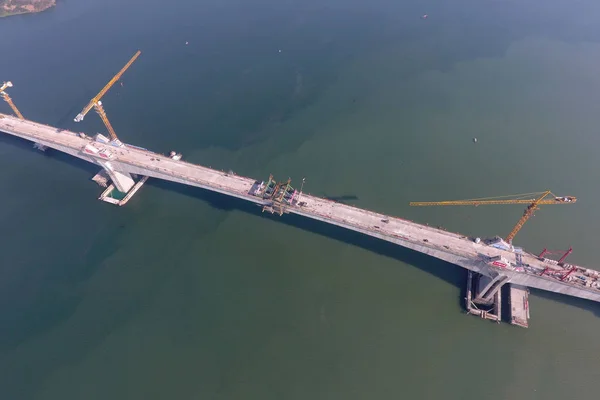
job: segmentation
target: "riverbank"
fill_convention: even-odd
[[[32,13],[36,13],[44,11],[56,5],[56,0],[0,0],[0,17],[5,17],[22,14]]]

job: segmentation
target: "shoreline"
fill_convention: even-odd
[[[19,15],[40,13],[48,10],[56,6],[56,0],[48,0],[47,4],[43,4],[43,0],[41,1],[43,5],[39,6],[40,0],[30,0],[28,4],[18,7],[18,10],[13,10],[9,11],[5,8],[11,0],[5,1],[0,0],[0,18],[2,18]],[[33,10],[25,9],[26,6],[31,6],[35,8]]]

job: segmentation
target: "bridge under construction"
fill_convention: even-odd
[[[573,196],[559,197],[544,191],[538,198],[506,201],[528,204],[524,214],[508,237],[487,239],[473,238],[307,194],[291,185],[291,180],[277,181],[272,175],[262,181],[216,170],[184,161],[181,154],[175,152],[165,155],[121,142],[108,124],[109,137],[74,132],[28,120],[20,113],[5,90],[13,85],[5,83],[0,91],[0,95],[8,102],[16,116],[0,114],[0,131],[33,142],[38,149],[52,148],[99,166],[99,173],[92,179],[106,188],[99,199],[123,206],[140,188],[148,178],[156,178],[202,188],[257,204],[265,211],[281,215],[292,213],[358,232],[414,250],[462,267],[469,271],[465,305],[468,313],[496,321],[501,321],[502,288],[507,286],[510,307],[508,320],[513,324],[526,327],[529,319],[528,287],[600,302],[600,271],[566,263],[565,259],[571,249],[558,261],[547,258],[548,250],[536,255],[512,245],[512,238],[540,204],[569,204],[577,201]],[[457,202],[416,203],[412,205],[460,205],[503,204],[495,200],[481,199]],[[80,121],[91,108],[96,108],[106,126],[108,120],[100,107],[101,91],[77,117]],[[138,51],[129,65],[140,55]],[[113,78],[111,85],[119,79]]]

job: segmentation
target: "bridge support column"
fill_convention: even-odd
[[[495,294],[499,291],[504,284],[509,281],[509,277],[505,275],[497,274],[487,285],[478,292],[476,301],[482,303],[493,303]]]
[[[501,312],[501,307],[502,301],[501,296],[501,292],[494,289],[494,279],[488,277],[468,270],[467,283],[467,290],[465,299],[467,312],[470,314],[478,316],[484,319],[500,322],[502,317]],[[487,286],[483,289],[492,293],[489,300],[481,297],[482,291],[478,290],[483,285]],[[495,280],[495,282],[499,282],[502,280]]]
[[[110,162],[105,162],[98,160],[98,163],[102,166],[109,176],[111,180],[117,189],[118,190],[123,193],[127,193],[133,187],[135,183],[133,179],[129,173],[125,173],[114,170]]]

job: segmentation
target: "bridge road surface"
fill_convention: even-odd
[[[301,206],[287,206],[286,211],[375,237],[417,251],[493,278],[499,274],[507,276],[512,283],[600,302],[600,287],[587,287],[582,284],[571,283],[537,273],[525,272],[493,267],[487,262],[486,257],[501,256],[515,264],[516,259],[515,253],[474,242],[464,236],[408,221],[309,195],[302,194],[298,204],[305,203]],[[263,206],[270,206],[274,201],[254,196],[250,192],[256,181],[253,179],[230,174],[168,157],[151,151],[128,146],[118,147],[100,143],[88,136],[82,137],[76,133],[27,120],[21,120],[12,116],[0,114],[0,131],[61,151],[95,164],[108,161],[100,156],[82,152],[85,146],[93,143],[95,147],[108,149],[115,156],[109,162],[115,170],[194,186],[232,196]],[[545,263],[529,253],[523,252],[521,262],[541,271],[546,268],[562,270],[559,266]]]

